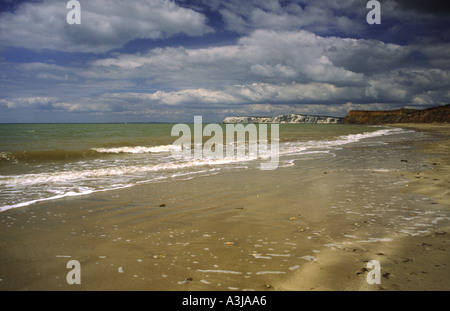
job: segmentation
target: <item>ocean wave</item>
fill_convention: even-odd
[[[195,159],[189,158],[178,161],[171,160],[167,162],[146,164],[135,164],[112,165],[99,168],[89,168],[75,165],[74,169],[47,173],[27,174],[8,176],[0,176],[0,186],[6,186],[29,185],[43,183],[59,183],[70,182],[79,180],[96,179],[107,177],[131,176],[149,172],[156,172],[185,169],[202,166],[213,166],[246,162],[253,161],[259,159],[264,159],[266,155],[261,155],[247,154],[242,157],[224,158],[214,159],[216,158]],[[329,148],[335,147],[359,141],[366,138],[374,137],[398,133],[398,129],[384,129],[373,132],[360,134],[351,134],[342,136],[335,140],[325,141],[313,141],[290,143],[284,143],[280,151],[280,155],[290,155],[299,154],[303,155],[319,153],[329,153]],[[119,153],[166,152],[170,151],[171,145],[163,145],[152,147],[130,147],[108,148],[104,149],[97,148],[91,152]],[[45,152],[37,151],[36,153],[42,156],[51,154],[62,158],[66,152]],[[74,153],[77,154],[86,154],[84,153]]]
[[[98,192],[103,192],[127,188],[142,184],[154,182],[163,182],[168,180],[171,178],[180,178],[180,179],[192,177],[194,175],[199,175],[206,173],[217,174],[218,169],[210,169],[209,171],[205,170],[186,172],[177,172],[164,176],[156,176],[150,179],[138,180],[129,180],[122,183],[118,183],[106,184],[99,188],[95,185],[87,186],[83,186],[71,183],[67,188],[61,187],[58,189],[41,189],[39,192],[39,198],[35,199],[30,198],[21,202],[17,202],[10,204],[0,206],[0,212],[15,208],[28,206],[34,204],[52,200],[60,199],[68,197],[81,196]],[[39,179],[39,177],[34,181],[43,182],[47,179]],[[47,192],[47,195],[42,196],[43,192]],[[0,176],[0,178],[4,178],[6,176]],[[77,174],[71,176],[73,177]]]
[[[132,184],[131,184],[119,187],[113,187],[105,189],[96,189],[98,190],[90,189],[82,191],[67,191],[57,195],[30,200],[13,204],[8,205],[0,206],[0,212],[15,208],[28,206],[34,204],[47,201],[59,199],[67,197],[80,196],[90,194],[95,192],[99,192],[112,190],[121,189],[133,186]]]
[[[145,146],[126,146],[122,147],[104,148],[91,148],[91,150],[93,150],[99,153],[127,153],[131,154],[150,153],[155,153],[170,152],[174,149],[179,149],[179,147],[174,145],[160,145],[158,146],[147,147]]]
[[[0,207],[0,211],[69,196],[85,195],[93,192],[111,190],[124,187],[130,187],[145,182],[157,182],[171,178],[188,178],[197,172],[203,174],[216,174],[221,169],[235,169],[255,167],[249,164],[271,156],[268,154],[246,154],[242,157],[216,159],[212,158],[196,159],[192,158],[176,159],[169,155],[173,145],[161,145],[157,146],[129,146],[105,148],[93,148],[75,151],[65,150],[33,151],[9,153],[5,152],[0,152],[0,161],[29,161],[67,159],[71,160],[83,158],[87,161],[70,162],[63,165],[45,165],[34,173],[27,170],[26,174],[14,175],[1,174],[0,183],[4,197],[9,199],[4,201],[5,206]],[[315,140],[280,143],[279,154],[286,157],[280,159],[280,167],[292,166],[298,155],[314,156],[322,154],[333,154],[332,151],[344,145],[358,142],[365,139],[403,133],[404,129],[392,128],[385,128],[370,132],[344,135],[328,140]],[[126,156],[126,154],[145,154],[156,153],[155,157],[145,157]],[[124,154],[124,156],[114,156],[107,158],[111,155]]]
[[[171,170],[177,170],[195,167],[206,166],[210,165],[212,166],[244,161],[249,158],[236,159],[230,158],[226,158],[224,159],[210,159],[162,163],[147,165],[132,165],[112,166],[100,168],[63,171],[49,173],[29,174],[10,176],[0,176],[0,186],[21,186],[35,184],[62,183],[80,180],[95,179],[106,177],[117,177],[127,175],[131,177],[134,175],[150,172],[159,172]]]
[[[51,150],[32,150],[8,152],[0,152],[0,163],[42,163],[56,161],[73,161],[82,159],[95,158],[105,156],[109,154],[134,154],[157,153],[169,153],[173,150],[176,150],[180,147],[169,145],[160,145],[158,146],[153,146],[149,147],[141,146],[129,146],[106,148],[93,148],[77,150],[65,150],[61,149]]]
[[[77,160],[85,158],[94,157],[96,154],[96,152],[92,150],[87,149],[85,150],[30,150],[26,151],[4,152],[0,152],[0,162],[19,163],[34,163],[39,162],[62,161],[70,161]]]
[[[333,149],[347,144],[354,143],[358,142],[364,139],[402,133],[405,132],[403,129],[397,128],[389,128],[375,131],[355,134],[349,134],[340,136],[333,140],[312,140],[304,142],[287,142],[283,144],[282,148],[280,148],[280,154],[286,154],[305,153],[312,149]]]

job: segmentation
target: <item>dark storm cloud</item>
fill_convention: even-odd
[[[419,14],[428,14],[440,16],[450,16],[450,5],[448,1],[436,0],[425,0],[427,1],[419,0],[394,0],[397,4],[399,9],[413,11]]]

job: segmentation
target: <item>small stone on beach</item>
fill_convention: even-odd
[[[185,280],[177,282],[179,283],[177,284],[183,284],[188,283],[194,280],[193,279],[192,277],[187,277],[189,278],[185,278]]]
[[[368,271],[368,269],[363,267],[364,268],[362,268],[358,271],[357,271],[356,275],[357,273],[357,275],[362,274]]]
[[[406,258],[402,261],[405,262],[412,262],[413,260],[414,259]]]

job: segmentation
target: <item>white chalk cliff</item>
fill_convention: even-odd
[[[325,124],[334,124],[341,123],[343,119],[339,117],[321,116],[302,115],[296,114],[288,114],[272,117],[226,117],[223,121],[223,123],[302,123]]]

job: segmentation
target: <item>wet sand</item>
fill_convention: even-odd
[[[0,290],[297,290],[449,290],[449,194],[448,126],[419,125],[416,129],[439,131],[432,144],[421,146],[411,154],[399,154],[398,158],[380,159],[380,163],[336,163],[333,158],[298,162],[295,166],[281,167],[273,171],[245,170],[165,183],[150,183],[129,188],[46,202],[0,213]],[[65,279],[69,271],[65,264],[72,259],[79,261],[81,266],[81,285],[69,285]],[[381,267],[381,284],[368,284],[366,278],[368,271],[364,271],[368,260],[379,260]],[[367,152],[362,150],[344,152]]]
[[[406,208],[404,218],[412,221],[411,228],[415,225],[419,227],[425,224],[414,221],[420,213],[432,213],[438,205],[439,216],[430,222],[438,225],[431,230],[411,236],[396,236],[389,242],[372,244],[368,243],[352,244],[353,250],[347,249],[321,251],[320,262],[311,264],[279,284],[279,288],[285,290],[400,290],[417,291],[429,290],[433,291],[450,290],[450,282],[448,278],[450,271],[449,259],[450,237],[449,211],[450,207],[450,124],[390,124],[390,126],[412,129],[419,131],[437,133],[439,140],[432,143],[421,144],[419,153],[430,155],[421,166],[411,171],[400,171],[396,173],[398,178],[406,178],[406,183],[402,193],[419,194],[426,203],[418,208]],[[381,285],[368,284],[365,277],[368,272],[366,263],[372,259],[380,261],[381,271]],[[358,263],[361,269],[357,271]],[[401,161],[408,162],[407,158]]]
[[[405,128],[411,128],[417,131],[425,131],[438,133],[442,139],[437,142],[421,145],[421,151],[432,156],[427,163],[432,165],[432,169],[428,170],[423,170],[406,175],[411,179],[409,186],[412,191],[430,196],[437,202],[450,206],[450,124],[444,124],[435,123],[431,124],[401,124],[393,125]]]

